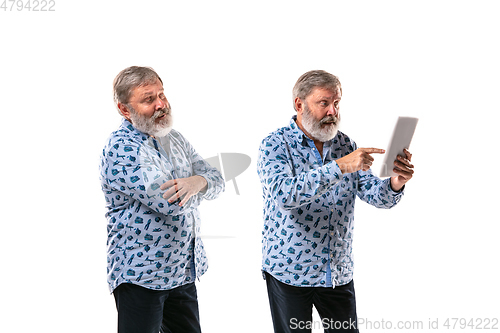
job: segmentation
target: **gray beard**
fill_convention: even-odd
[[[326,116],[318,122],[314,118],[307,105],[304,105],[304,111],[302,117],[302,125],[307,132],[315,139],[324,142],[331,140],[337,133],[339,128],[340,122],[340,115],[336,116]]]
[[[156,111],[150,118],[140,115],[131,107],[129,107],[130,111],[130,118],[133,126],[138,130],[149,135],[157,138],[166,136],[171,130],[173,121],[171,111],[170,109],[166,108]],[[159,122],[155,123],[157,118],[164,114],[167,116]]]

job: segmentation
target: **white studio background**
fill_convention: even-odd
[[[203,332],[272,332],[265,285],[260,273],[261,192],[256,171],[257,148],[267,133],[287,124],[293,113],[291,91],[298,76],[311,69],[324,69],[339,76],[343,85],[342,129],[361,146],[386,147],[397,115],[420,117],[411,148],[416,171],[400,204],[390,211],[377,210],[359,201],[356,209],[355,278],[359,317],[375,322],[422,321],[426,326],[429,320],[452,318],[499,318],[498,218],[495,206],[498,130],[500,66],[498,5],[496,1],[246,1],[72,1],[55,0],[54,12],[17,11],[17,1],[0,10],[0,108],[2,112],[2,218],[1,331],[116,332],[116,309],[106,283],[106,226],[103,197],[98,179],[99,156],[109,134],[119,126],[120,118],[112,103],[112,80],[119,71],[131,65],[152,66],[161,76],[175,116],[175,127],[187,137],[202,156],[211,157],[224,152],[245,153],[253,159],[250,167],[237,178],[240,196],[230,181],[220,199],[202,204],[202,228],[211,268],[197,285]],[[384,331],[368,327],[362,331]]]

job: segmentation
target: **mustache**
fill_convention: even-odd
[[[327,116],[321,119],[319,123],[321,125],[332,123],[335,125],[339,122],[339,117],[331,116]]]
[[[157,111],[151,116],[151,120],[153,121],[162,116],[165,114],[165,115],[169,115],[171,113],[171,109],[167,107],[164,108]]]

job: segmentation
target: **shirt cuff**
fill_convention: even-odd
[[[389,178],[389,186],[390,190],[394,193],[399,194],[403,192],[405,188],[405,185],[403,185],[403,186],[399,191],[395,191],[392,187],[391,180],[391,178]]]

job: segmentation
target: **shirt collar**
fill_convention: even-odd
[[[308,138],[296,123],[297,116],[295,115],[291,117],[290,124],[290,128],[292,129],[292,133],[291,137],[302,144],[303,145],[308,145],[307,142]]]
[[[147,134],[140,131],[134,127],[130,121],[124,118],[122,121],[121,127],[131,135],[134,137],[140,138],[143,141],[147,141],[150,137],[151,136]]]

